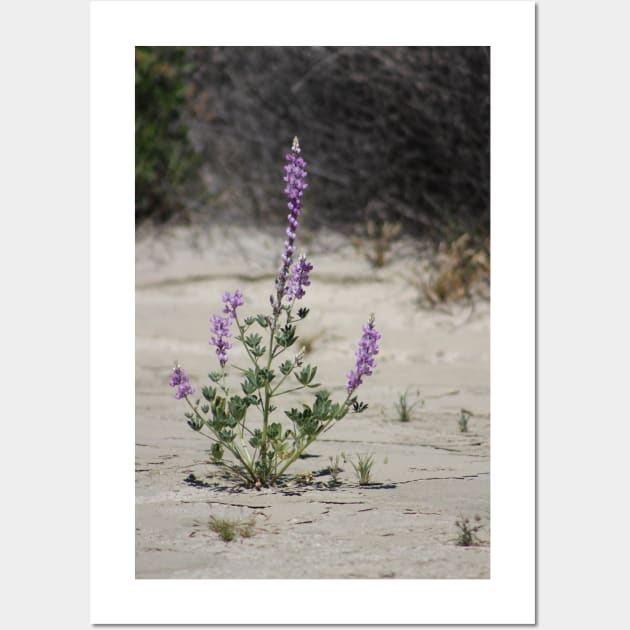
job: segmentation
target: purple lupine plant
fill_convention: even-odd
[[[357,387],[362,384],[362,377],[367,376],[372,374],[372,370],[377,366],[374,357],[378,354],[379,348],[377,341],[381,338],[381,334],[374,328],[375,320],[373,313],[367,324],[362,326],[363,333],[358,345],[358,348],[355,354],[357,358],[356,369],[351,371],[347,374],[348,380],[346,389],[350,395]]]
[[[345,399],[334,403],[330,393],[314,381],[318,367],[304,364],[304,350],[290,356],[289,349],[298,342],[297,323],[307,317],[309,309],[295,304],[305,297],[305,288],[311,285],[310,277],[313,267],[304,254],[294,260],[303,193],[306,188],[306,163],[300,156],[299,141],[295,138],[285,166],[285,193],[288,198],[289,214],[282,259],[271,300],[271,315],[260,314],[241,318],[239,309],[244,303],[243,293],[239,289],[222,294],[223,315],[213,315],[211,321],[212,338],[209,343],[214,346],[222,371],[208,373],[213,386],[201,388],[205,403],[188,398],[194,393],[183,370],[177,364],[169,383],[178,389],[175,398],[184,398],[191,409],[186,415],[189,427],[211,439],[212,462],[226,468],[232,476],[238,475],[245,484],[258,488],[286,480],[285,472],[321,434],[351,411],[361,414],[368,406],[356,399],[355,391],[365,376],[372,374],[376,364],[374,358],[379,350],[377,342],[382,336],[375,329],[373,315],[363,327],[363,333],[356,355],[356,369],[349,373]],[[231,389],[226,378],[227,351],[232,347],[230,339],[242,344],[251,363],[249,368],[236,366],[242,379],[239,388]],[[298,391],[314,389],[314,400],[310,405],[303,403],[284,411],[291,422],[289,430],[282,426],[280,413],[276,413],[278,397]],[[246,426],[248,414],[258,414],[261,421],[257,427]],[[227,452],[232,457],[228,460],[224,459]]]
[[[286,155],[287,163],[284,168],[285,172],[284,180],[286,184],[284,192],[288,199],[287,205],[289,212],[287,219],[289,224],[286,230],[286,238],[278,277],[276,281],[276,291],[275,310],[279,310],[283,298],[285,294],[288,276],[295,250],[295,242],[299,225],[299,218],[302,207],[302,195],[308,184],[304,182],[307,175],[306,169],[307,164],[300,155],[301,151],[297,137],[295,137],[292,144],[292,151]]]
[[[227,352],[232,346],[226,339],[232,336],[230,329],[231,321],[232,321],[230,317],[222,317],[214,314],[210,320],[212,324],[211,331],[214,334],[208,343],[216,347],[216,353],[222,368],[224,368],[228,359]]]
[[[195,390],[190,384],[187,376],[184,370],[177,363],[173,370],[169,383],[170,386],[179,388],[175,394],[175,399],[181,399],[186,397],[186,396],[194,394]]]
[[[292,271],[292,275],[288,282],[286,290],[286,297],[290,300],[300,299],[304,297],[305,294],[304,287],[310,285],[309,274],[313,267],[311,263],[307,262],[305,254],[302,254],[297,263],[294,264],[291,270]]]

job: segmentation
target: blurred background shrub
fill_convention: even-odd
[[[183,218],[187,209],[195,205],[191,202],[194,195],[200,193],[200,173],[201,155],[194,149],[189,138],[187,122],[190,118],[186,92],[190,91],[190,66],[186,61],[186,49],[171,47],[135,47],[135,97],[136,101],[135,144],[135,202],[136,222],[149,219],[159,222],[176,217]]]
[[[138,48],[136,52],[136,218],[163,221],[196,217],[202,220],[242,220],[262,225],[284,220],[286,212],[282,189],[283,159],[294,135],[299,136],[308,165],[310,189],[305,197],[304,219],[312,228],[332,224],[345,232],[372,222],[401,224],[406,234],[439,241],[468,233],[475,240],[489,236],[490,50],[486,47],[196,47],[184,49]],[[190,185],[198,174],[205,185],[205,192]]]

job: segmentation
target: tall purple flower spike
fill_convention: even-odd
[[[172,387],[179,387],[175,394],[175,398],[178,399],[184,398],[185,396],[194,394],[195,390],[191,386],[184,370],[177,364],[176,364],[168,384]]]
[[[292,277],[289,279],[286,290],[286,296],[289,300],[300,299],[305,295],[304,287],[310,285],[309,272],[313,270],[313,265],[306,260],[306,256],[302,254],[297,263],[294,264],[292,268]]]
[[[222,369],[228,361],[227,350],[233,346],[225,339],[232,336],[230,331],[231,319],[230,317],[222,317],[214,314],[211,319],[212,326],[211,331],[213,335],[209,342],[210,345],[214,345],[216,348],[216,353]]]
[[[300,156],[301,150],[296,136],[293,141],[291,153],[286,155],[285,175],[284,180],[286,184],[284,191],[289,200],[287,206],[289,210],[288,225],[286,232],[287,237],[284,243],[284,250],[276,284],[277,295],[274,305],[274,310],[279,311],[282,300],[286,293],[287,282],[295,248],[296,231],[299,226],[299,216],[302,209],[302,199],[303,191],[309,186],[304,181],[307,175],[305,168],[307,164]]]
[[[372,375],[372,371],[376,366],[375,357],[379,350],[377,342],[382,336],[374,329],[374,315],[371,315],[367,324],[362,326],[363,334],[359,342],[356,354],[357,359],[356,370],[347,373],[348,381],[346,388],[349,394],[353,392],[358,386],[362,384],[362,376]]]

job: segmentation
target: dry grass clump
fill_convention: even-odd
[[[382,268],[389,262],[388,255],[391,249],[392,244],[401,233],[401,223],[395,222],[381,221],[377,222],[371,219],[367,221],[364,233],[359,237],[354,237],[353,242],[355,248],[358,252],[362,252],[371,265],[376,268]]]
[[[481,245],[474,245],[470,234],[466,233],[460,236],[449,244],[442,242],[439,247],[437,258],[430,268],[428,279],[422,282],[421,289],[422,293],[421,300],[427,302],[433,306],[450,302],[465,300],[470,301],[476,297],[488,298],[489,294],[490,266],[489,242],[487,241]]]
[[[483,528],[483,524],[481,522],[481,518],[478,514],[474,516],[474,521],[472,524],[470,518],[461,516],[455,522],[455,524],[458,529],[458,534],[455,540],[456,545],[461,546],[476,546],[482,544],[483,542],[477,535],[478,531]]]
[[[211,530],[217,533],[224,542],[232,542],[236,537],[247,538],[254,536],[254,519],[243,521],[239,519],[235,519],[224,517],[209,516],[208,525]]]

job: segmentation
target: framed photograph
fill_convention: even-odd
[[[536,622],[535,183],[535,5],[531,2],[299,1],[91,2],[91,621],[95,624],[532,624]]]

